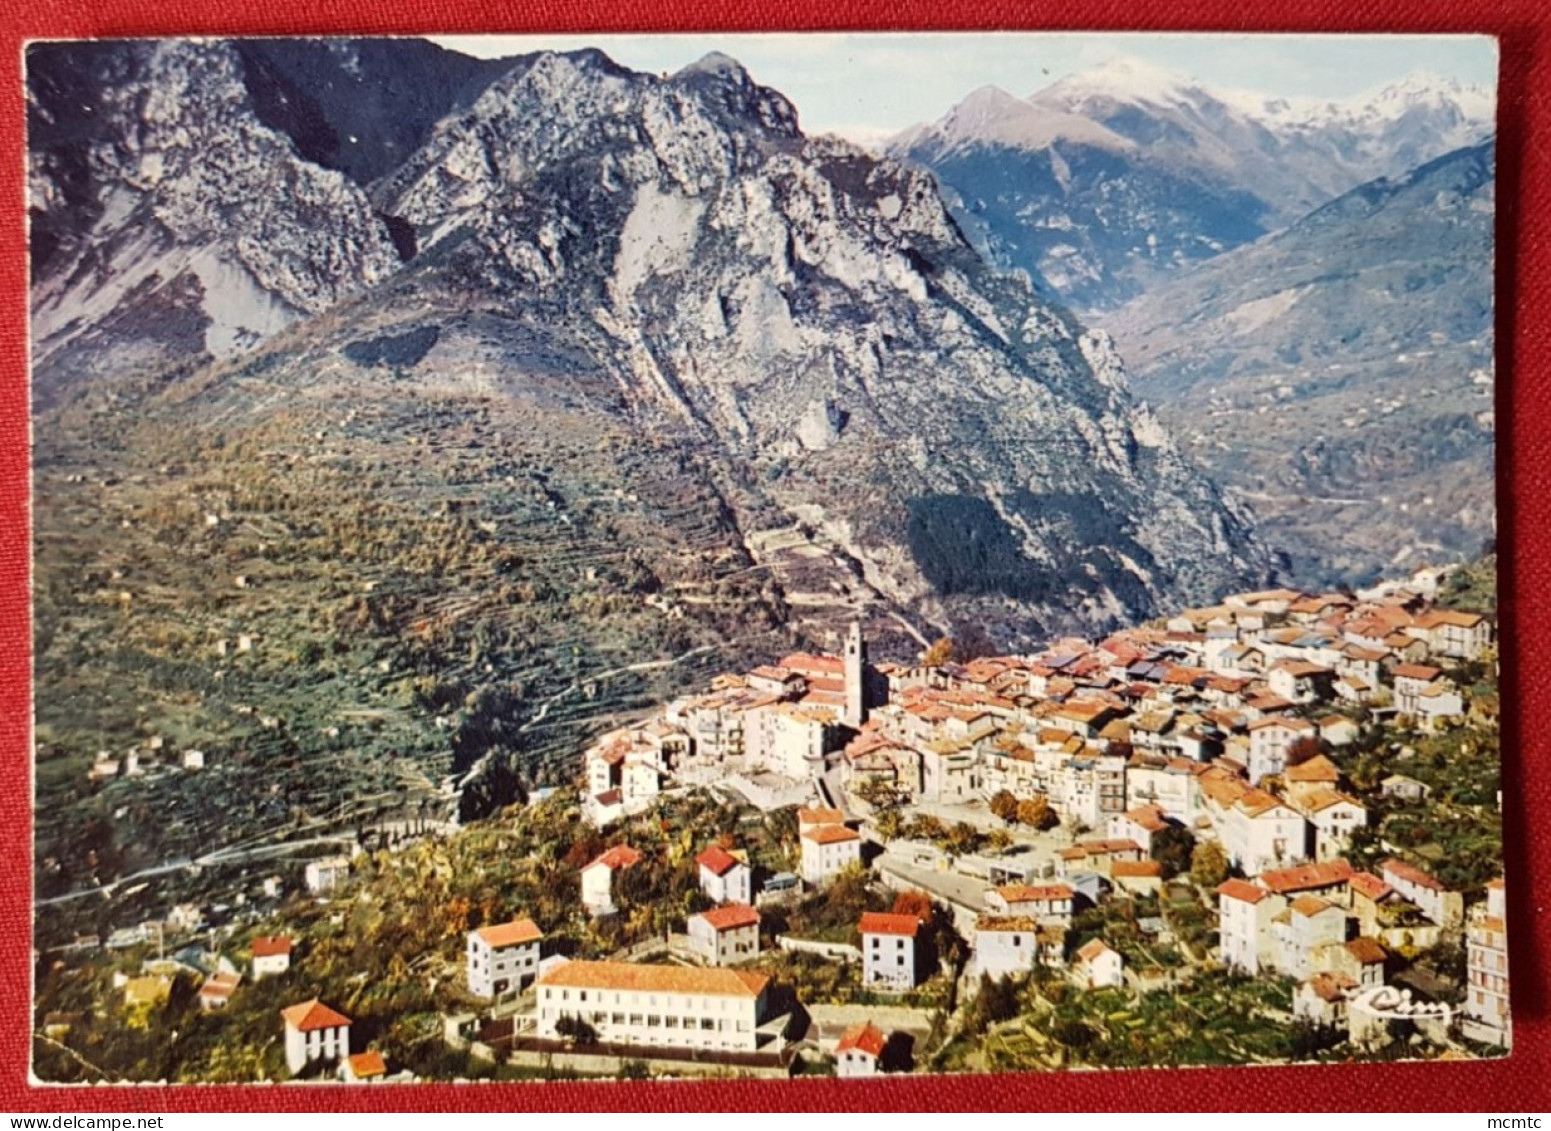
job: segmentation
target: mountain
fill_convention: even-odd
[[[1399,173],[1450,150],[1479,141],[1492,130],[1493,100],[1488,92],[1420,74],[1344,103],[1293,102],[1212,89],[1187,77],[1126,60],[1065,77],[1023,100],[993,88],[975,92],[938,122],[906,130],[889,145],[890,154],[933,169],[953,202],[954,214],[994,263],[1025,270],[1077,310],[1108,311],[1191,265],[1261,237],[1367,180]]]
[[[372,828],[446,809],[455,784],[477,777],[491,806],[509,800],[517,765],[525,782],[567,779],[584,736],[733,665],[837,642],[842,627],[860,618],[880,658],[911,656],[938,634],[1014,648],[1065,628],[1112,626],[1269,578],[1268,560],[1243,509],[1224,499],[1131,393],[1111,342],[984,263],[953,223],[931,176],[833,140],[804,137],[792,104],[719,55],[667,77],[631,73],[595,51],[516,58],[433,125],[405,161],[357,154],[352,177],[309,160],[293,135],[261,118],[241,51],[227,43],[164,42],[34,50],[28,57],[32,106],[36,375],[34,530],[40,891],[71,890],[89,859],[127,870],[203,855],[265,829]],[[222,770],[219,806],[153,775],[125,844],[87,782],[93,755],[147,735],[207,750]],[[240,274],[252,302],[284,317],[237,319],[217,286]],[[105,108],[70,135],[66,101]],[[386,148],[394,132],[360,125],[352,135]]]
[[[1258,509],[1267,539],[1291,553],[1294,579],[1312,585],[1369,578],[1384,565],[1472,555],[1493,532],[1493,296],[1494,147],[1490,141],[1446,154],[1398,178],[1381,178],[1354,189],[1270,237],[1215,258],[1118,310],[1108,321],[1142,391],[1219,481],[1245,493]]]

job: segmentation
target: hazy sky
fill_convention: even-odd
[[[626,67],[649,72],[673,71],[715,49],[737,58],[760,83],[776,88],[795,101],[806,133],[837,132],[858,140],[874,140],[920,121],[936,120],[971,90],[992,83],[1022,98],[1074,71],[1123,56],[1192,76],[1211,86],[1295,98],[1339,99],[1373,89],[1418,70],[1491,88],[1496,82],[1496,40],[1483,36],[1199,35],[1151,33],[1004,33],[927,34],[777,34],[456,36],[434,38],[442,45],[483,57],[597,46]]]

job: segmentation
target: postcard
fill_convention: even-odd
[[[45,1083],[769,1078],[1494,1057],[1511,1047],[1499,772],[1493,397],[1496,44],[1490,37],[957,33],[115,40],[31,43],[26,50],[34,525],[34,1080]]]

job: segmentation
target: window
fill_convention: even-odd
[[[702,1018],[700,1021],[700,1029],[703,1031],[714,1031],[716,1027],[716,1023],[714,1019],[708,1018]]]

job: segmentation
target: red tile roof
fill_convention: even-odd
[[[916,937],[921,925],[920,920],[914,915],[868,912],[861,915],[860,928],[862,934],[894,935]]]
[[[1076,952],[1079,959],[1086,962],[1091,962],[1107,951],[1112,949],[1100,939],[1091,940]]]
[[[642,854],[627,845],[620,844],[609,848],[598,857],[587,865],[583,870],[600,864],[607,867],[611,870],[626,869],[640,862],[643,858]]]
[[[1442,674],[1440,669],[1424,665],[1410,664],[1400,664],[1395,667],[1392,674],[1396,678],[1403,678],[1430,682]]]
[[[836,1046],[836,1054],[854,1050],[859,1050],[875,1058],[881,1056],[887,1041],[882,1031],[869,1022],[846,1029]]]
[[[809,827],[801,834],[803,838],[822,845],[847,841],[859,840],[860,836],[858,832],[843,825],[833,824],[822,824]]]
[[[1386,873],[1417,886],[1440,892],[1448,890],[1442,883],[1429,874],[1399,859],[1391,858],[1383,860],[1380,864],[1381,873]]]
[[[1256,905],[1270,894],[1267,890],[1240,879],[1227,879],[1215,889],[1219,895],[1232,899]]]
[[[1345,943],[1345,949],[1361,964],[1381,963],[1385,961],[1387,956],[1383,946],[1373,939],[1368,937],[1360,937]]]
[[[699,865],[708,869],[717,876],[723,875],[742,862],[718,845],[712,845],[695,857],[695,862]]]
[[[302,1032],[352,1025],[351,1019],[315,999],[291,1006],[280,1012],[287,1027]]]
[[[718,932],[749,926],[757,926],[761,921],[761,914],[750,906],[738,904],[730,904],[701,913],[700,917]]]
[[[1393,891],[1389,884],[1379,877],[1367,872],[1355,872],[1350,879],[1350,886],[1353,891],[1375,901],[1382,899]]]
[[[1315,864],[1309,864],[1261,873],[1258,879],[1261,885],[1273,893],[1284,894],[1332,886],[1348,882],[1353,874],[1353,869],[1348,861],[1343,858]]]
[[[1041,901],[1070,900],[1074,897],[1074,891],[1069,885],[1061,884],[1034,886],[1024,884],[1008,884],[994,889],[1007,904]]]
[[[1111,876],[1116,879],[1128,877],[1132,878],[1161,877],[1161,862],[1156,860],[1141,860],[1137,861],[1115,861],[1111,866]]]
[[[537,985],[561,987],[692,994],[710,996],[756,998],[768,984],[769,977],[751,972],[726,968],[697,968],[600,961],[572,961],[557,967],[540,976]]]
[[[476,933],[486,944],[497,949],[509,946],[539,941],[543,936],[541,931],[531,919],[526,918],[501,924],[479,928]]]
[[[347,1058],[351,1073],[356,1079],[368,1079],[385,1075],[386,1067],[383,1057],[379,1052],[369,1051],[352,1055]]]
[[[817,808],[801,807],[797,811],[798,825],[829,824],[842,824],[845,819],[845,814],[839,809],[821,807]]]
[[[260,936],[253,940],[251,946],[251,953],[254,958],[259,958],[290,954],[294,945],[290,938],[282,936]]]

